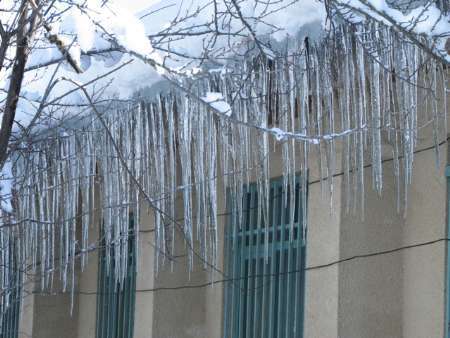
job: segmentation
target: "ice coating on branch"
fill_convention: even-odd
[[[282,140],[286,137],[285,132],[285,131],[279,128],[271,128],[270,130],[273,132],[277,141],[281,141]]]

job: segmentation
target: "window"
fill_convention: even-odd
[[[228,224],[226,238],[226,272],[229,279],[225,291],[224,338],[260,338],[303,337],[303,315],[305,248],[303,232],[300,183],[295,184],[294,220],[292,229],[290,220],[291,210],[289,189],[286,197],[281,179],[271,182],[269,201],[269,223],[267,227],[261,223],[258,227],[258,197],[256,185],[244,188],[242,227],[236,226],[237,216],[234,210],[228,221],[236,224]],[[266,236],[268,236],[268,246],[266,251]]]
[[[3,311],[0,327],[0,338],[14,338],[18,337],[19,325],[20,301],[20,292],[15,288],[14,288],[11,295],[10,302],[9,306]]]
[[[18,283],[21,277],[21,274],[19,270],[19,266],[15,254],[17,253],[14,247],[9,253],[13,253],[9,256],[9,276],[12,277],[9,282],[10,287],[7,288],[12,292],[9,296],[9,305],[6,307],[0,306],[0,338],[17,338],[19,331],[19,320],[21,296],[20,288]],[[4,299],[0,299],[4,304],[6,303]],[[16,246],[13,243],[12,246]]]
[[[132,338],[134,327],[134,311],[136,283],[136,257],[135,242],[133,234],[134,225],[131,219],[129,230],[130,232],[128,250],[128,258],[127,273],[123,282],[115,283],[117,277],[114,272],[114,262],[112,254],[112,248],[103,248],[99,253],[99,271],[97,305],[97,327],[96,338]],[[110,269],[107,269],[106,258],[106,250],[110,250],[111,256]]]

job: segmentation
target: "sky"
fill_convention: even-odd
[[[125,2],[127,3],[127,7],[130,12],[137,14],[142,11],[148,8],[165,2],[170,1],[171,0],[133,0]]]

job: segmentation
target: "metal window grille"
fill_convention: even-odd
[[[9,275],[10,277],[8,291],[10,291],[9,299],[9,303],[7,306],[5,298],[6,294],[0,297],[3,306],[0,306],[0,338],[17,338],[19,331],[20,306],[21,300],[21,290],[19,286],[20,285],[21,273],[19,269],[18,261],[16,256],[13,254],[8,257]],[[11,250],[8,252],[16,253],[16,250]],[[15,245],[12,241],[11,245]]]
[[[295,187],[294,215],[293,226],[291,226],[291,206],[289,189],[285,197],[282,179],[271,181],[269,201],[269,223],[266,228],[262,216],[258,217],[258,197],[256,184],[244,188],[242,222],[240,227],[236,224],[238,217],[236,210],[231,210],[226,237],[226,271],[229,278],[225,289],[224,338],[290,338],[303,336],[304,278],[305,256],[305,243],[303,233],[300,183],[297,181]],[[268,247],[264,244],[268,235]],[[233,196],[228,196],[228,203]]]
[[[114,272],[114,266],[115,264],[112,253],[112,248],[103,248],[100,253],[99,262],[99,270],[97,304],[97,317],[96,338],[132,338],[134,329],[135,292],[136,290],[136,252],[134,236],[129,235],[127,275],[123,282],[116,283],[117,277]],[[106,250],[110,250],[111,254],[110,256],[111,260],[108,270],[106,260]],[[131,216],[129,231],[132,234],[134,228]]]

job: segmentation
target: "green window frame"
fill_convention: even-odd
[[[7,308],[3,311],[2,315],[0,333],[0,338],[17,338],[19,333],[20,304],[20,296],[21,298],[20,290],[17,289],[15,286],[11,294],[11,302]]]
[[[224,296],[224,338],[282,338],[303,337],[306,236],[303,230],[303,222],[302,199],[300,180],[298,177],[295,183],[294,219],[291,226],[291,207],[289,186],[286,197],[282,179],[271,180],[269,200],[269,223],[266,228],[261,215],[258,219],[258,196],[256,184],[244,187],[242,221],[241,226],[237,225],[238,216],[234,206],[228,219],[225,241],[225,270],[229,279],[225,285]],[[232,196],[228,193],[227,205],[230,210]],[[268,247],[264,244],[268,235]]]
[[[134,330],[135,295],[136,291],[136,253],[133,218],[130,217],[128,252],[128,261],[126,277],[123,281],[116,283],[117,278],[114,267],[115,264],[112,253],[113,248],[106,248],[103,244],[99,254],[99,269],[97,293],[97,315],[96,338],[132,338]],[[111,250],[109,270],[107,267],[106,257],[107,250]]]
[[[13,248],[9,251],[12,253],[9,257],[9,275],[12,276],[10,283],[10,288],[11,292],[9,296],[9,303],[7,307],[0,306],[0,338],[17,338],[19,335],[19,326],[21,297],[22,295],[20,285],[20,280],[22,276],[18,263],[17,257],[15,256],[17,253],[15,249],[15,243],[12,243]],[[0,300],[5,304],[6,302],[4,298]]]

